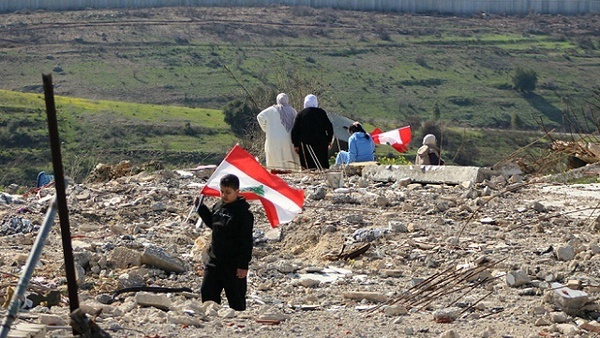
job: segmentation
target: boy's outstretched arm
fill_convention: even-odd
[[[212,224],[213,226],[212,219],[212,214],[208,207],[204,204],[202,202],[198,197],[194,201],[195,205],[199,206],[198,207],[197,211],[199,215],[202,220],[207,226],[208,227],[212,229]]]

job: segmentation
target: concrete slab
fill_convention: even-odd
[[[486,176],[481,167],[454,166],[407,165],[371,165],[363,167],[362,176],[365,178],[377,181],[392,182],[398,181],[402,179],[409,178],[414,182],[429,184],[460,184],[466,181],[475,183],[482,182]]]
[[[7,338],[42,338],[46,337],[47,332],[46,325],[41,324],[25,323],[20,323],[12,330],[8,332]]]

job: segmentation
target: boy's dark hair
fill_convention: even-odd
[[[227,174],[220,179],[220,185],[224,187],[228,187],[233,189],[235,190],[239,190],[239,179],[236,175],[232,174]]]

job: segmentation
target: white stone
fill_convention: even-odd
[[[511,287],[518,287],[524,285],[529,284],[531,281],[528,275],[525,271],[521,270],[513,270],[515,271],[511,271],[506,274],[506,283]]]
[[[282,234],[281,228],[277,228],[273,229],[270,229],[265,232],[265,238],[269,241],[274,242],[278,242],[281,240]]]
[[[544,299],[549,300],[559,307],[564,312],[570,315],[575,315],[579,313],[584,305],[589,302],[589,297],[587,293],[583,291],[570,289],[559,283],[551,283],[551,287],[552,289],[548,291],[549,299],[546,298]]]

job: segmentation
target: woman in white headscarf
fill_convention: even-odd
[[[291,132],[297,113],[295,109],[289,105],[288,96],[284,93],[277,94],[277,104],[267,108],[258,114],[257,119],[262,130],[266,133],[265,150],[266,164],[267,168],[274,170],[298,170],[300,167],[299,155],[295,152],[291,139]]]
[[[415,159],[415,165],[443,165],[446,163],[441,158],[440,150],[437,146],[437,141],[435,135],[431,134],[424,135],[423,144],[417,151],[417,155]]]

